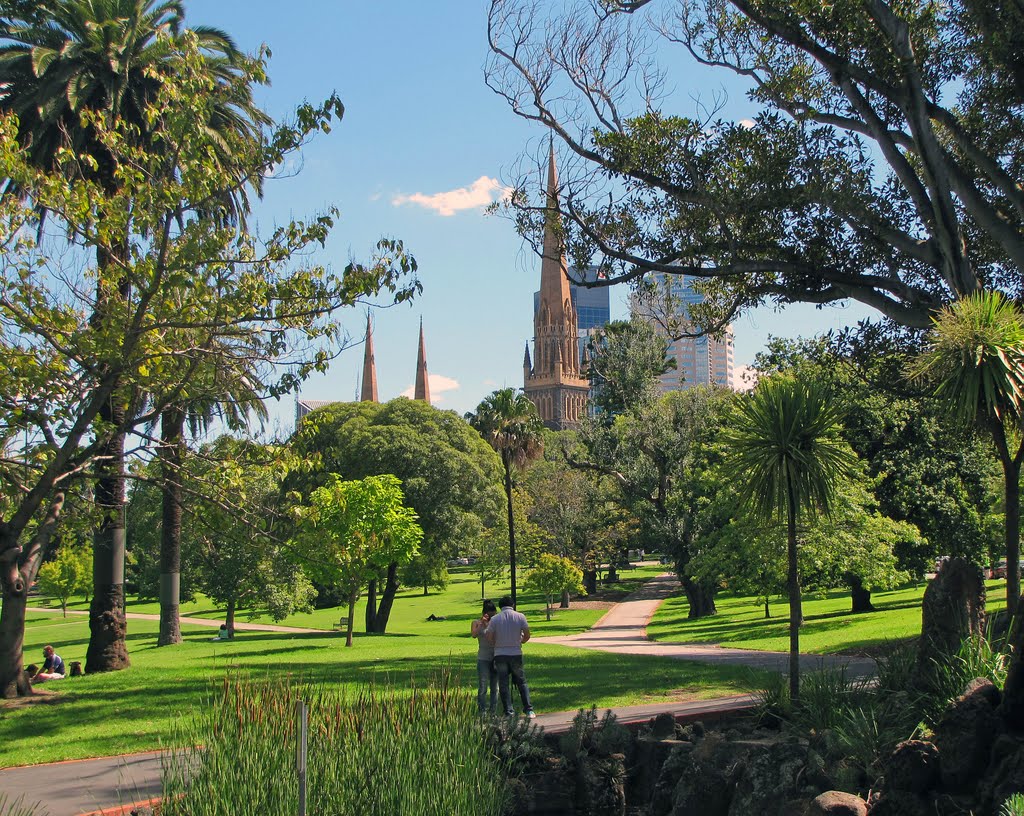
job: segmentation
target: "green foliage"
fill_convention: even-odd
[[[559,738],[559,747],[562,755],[571,761],[576,762],[586,756],[606,757],[614,753],[625,753],[632,743],[632,737],[628,729],[619,723],[617,717],[611,710],[607,710],[602,717],[598,718],[596,705],[588,709],[580,709],[574,717],[568,731]]]
[[[0,816],[46,816],[45,812],[36,807],[25,804],[25,797],[21,796],[16,799],[11,799],[5,793],[0,793]]]
[[[497,716],[484,721],[484,730],[489,751],[503,767],[507,768],[510,775],[517,776],[540,768],[551,753],[538,726],[526,718]]]
[[[1018,793],[1013,794],[1001,804],[999,816],[1024,816],[1024,794]]]
[[[66,618],[67,602],[73,594],[87,594],[91,592],[92,582],[92,554],[86,548],[66,546],[60,548],[55,558],[41,565],[38,574],[38,583],[42,592],[58,600]]]
[[[370,686],[348,695],[323,688],[296,689],[285,681],[257,682],[225,680],[221,690],[192,724],[183,727],[175,743],[192,747],[177,749],[164,763],[161,812],[174,816],[226,816],[246,810],[258,803],[261,814],[294,814],[297,804],[295,700],[302,699],[309,704],[309,732],[307,770],[309,810],[316,813],[355,813],[384,816],[401,813],[470,815],[502,812],[507,802],[505,765],[492,757],[475,714],[475,705],[469,692],[452,686],[449,678],[441,677],[429,686],[406,694],[385,686]]]
[[[551,603],[554,596],[566,592],[578,594],[586,594],[582,582],[582,571],[569,559],[544,552],[539,558],[536,564],[526,578],[525,585],[544,595],[546,599],[546,613],[549,620]]]
[[[592,384],[591,402],[606,421],[637,406],[658,399],[658,377],[676,367],[675,359],[667,357],[668,341],[646,320],[634,318],[629,321],[613,321],[597,329],[588,342],[590,361],[588,371]]]

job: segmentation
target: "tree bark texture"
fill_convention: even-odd
[[[799,632],[802,621],[802,611],[797,552],[796,504],[791,485],[789,485],[787,509],[787,545],[788,567],[787,585],[789,597],[790,615],[790,651],[789,660],[791,701],[795,703],[799,698],[800,680],[799,649]]]
[[[180,594],[182,497],[181,472],[183,454],[182,443],[185,414],[179,406],[172,406],[165,410],[161,417],[161,444],[158,450],[161,467],[162,491],[162,519],[160,565],[160,627],[157,646],[178,644],[182,641],[179,616]]]
[[[235,624],[235,608],[236,606],[233,598],[227,602],[226,610],[225,623],[229,639],[233,639],[235,632],[234,626]]]
[[[570,593],[566,590],[561,593],[560,604],[560,608],[565,609],[570,608]]]
[[[862,613],[876,611],[871,601],[871,590],[864,587],[863,582],[860,576],[850,575],[847,578],[851,588],[851,596],[852,602],[851,613]]]
[[[597,570],[583,570],[583,584],[588,596],[597,592]]]
[[[502,456],[505,473],[505,489],[507,500],[507,514],[508,518],[511,597],[513,608],[517,606],[517,580],[516,571],[517,561],[514,522],[512,490],[511,465],[507,458],[507,453],[503,452]]]
[[[5,579],[3,583],[3,603],[0,609],[0,698],[8,699],[21,696],[31,695],[32,689],[23,666],[24,631],[27,602],[27,588],[15,592]]]
[[[349,592],[348,603],[348,610],[346,632],[346,647],[353,647],[354,614],[355,606],[358,596],[358,589],[354,588]]]
[[[388,565],[386,582],[376,614],[373,632],[379,634],[385,634],[390,614],[399,586],[397,574],[398,565],[395,561]]]
[[[711,616],[717,614],[714,587],[702,582],[695,581],[687,576],[681,576],[680,581],[688,602],[688,619],[696,619]]]
[[[370,579],[368,583],[367,592],[367,600],[364,617],[365,627],[365,633],[370,634],[375,632],[377,613],[377,583],[376,579]]]

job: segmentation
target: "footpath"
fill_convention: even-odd
[[[41,802],[40,815],[65,816],[128,814],[133,803],[146,802],[160,795],[161,753],[150,752],[0,770],[0,791],[11,801],[23,796],[26,806]],[[675,576],[665,575],[653,579],[607,612],[590,630],[575,636],[533,638],[532,642],[626,654],[644,654],[723,665],[737,665],[766,670],[787,671],[788,655],[783,653],[725,648],[703,644],[653,642],[647,639],[646,626],[660,603],[679,589]],[[670,713],[680,722],[715,719],[749,708],[756,701],[748,694],[710,700],[658,703],[611,709],[623,724],[645,722],[661,713]],[[801,668],[807,670],[844,665],[852,676],[873,675],[875,662],[865,658],[801,655]],[[577,711],[538,714],[535,723],[551,734],[567,730]],[[320,631],[266,625],[237,624],[235,628],[271,631],[297,632]],[[182,618],[183,622],[219,626],[221,621]]]

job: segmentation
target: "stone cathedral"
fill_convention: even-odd
[[[532,363],[528,343],[524,360],[524,394],[536,405],[541,419],[547,427],[557,430],[575,427],[586,413],[590,384],[581,367],[577,314],[572,302],[566,262],[559,239],[558,179],[553,147],[549,156],[547,187],[548,217],[543,240],[539,302],[534,316],[534,353]]]

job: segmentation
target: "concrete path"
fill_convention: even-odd
[[[283,626],[270,624],[258,624],[235,621],[235,629],[241,631],[254,631],[292,633],[329,633],[329,630]],[[183,624],[192,624],[217,628],[224,623],[223,619],[211,619],[182,616],[179,621]],[[159,621],[160,617],[158,614],[128,612],[125,617],[129,619]],[[46,612],[50,613],[61,611],[52,608],[44,607],[29,607],[27,612]],[[67,610],[67,615],[89,616],[89,610]]]
[[[160,793],[160,754],[156,752],[117,757],[111,757],[0,770],[0,790],[12,800],[24,795],[26,805],[42,800],[48,816],[78,816],[100,812],[121,813],[119,806],[149,800]],[[545,643],[624,654],[648,654],[722,665],[739,665],[781,671],[788,669],[788,655],[784,653],[725,648],[703,644],[654,642],[647,639],[646,627],[659,604],[678,590],[678,580],[670,574],[655,578],[615,606],[588,631],[574,636],[534,638],[531,642]],[[618,707],[613,710],[622,723],[644,722],[663,712],[671,713],[678,721],[712,720],[753,706],[754,697],[743,695],[711,700]],[[874,662],[868,659],[830,656],[801,655],[801,667],[810,670],[824,666],[846,665],[853,676],[874,674]],[[535,721],[548,732],[557,733],[566,730],[577,713],[573,712],[541,713]],[[290,632],[316,632],[320,630],[253,624],[236,624],[239,629]],[[219,627],[220,620],[182,618],[183,622]],[[129,612],[129,617],[156,620],[157,616]]]
[[[646,627],[657,608],[665,599],[678,592],[680,583],[674,575],[666,574],[650,580],[633,594],[614,606],[590,630],[577,635],[533,638],[531,642],[544,643],[623,654],[655,655],[718,665],[731,665],[784,672],[788,671],[788,653],[729,648],[707,644],[652,641],[647,638]],[[814,655],[801,655],[801,670],[812,670],[824,667],[846,666],[851,676],[872,676],[875,672],[875,662],[868,658]]]

